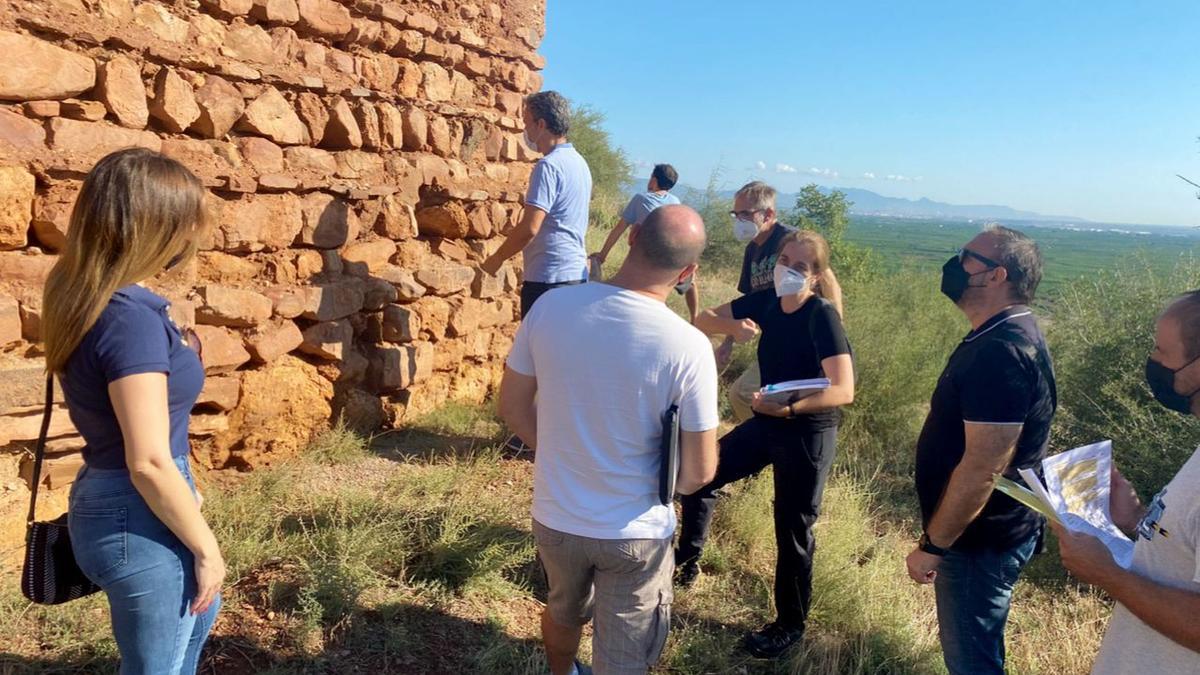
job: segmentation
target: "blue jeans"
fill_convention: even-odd
[[[1033,555],[1037,541],[1036,533],[1027,540],[1007,549],[963,552],[953,550],[947,553],[938,567],[935,582],[939,634],[946,666],[951,675],[1003,675],[1005,659],[1004,631],[1009,610],[1012,591],[1021,571]]]
[[[193,615],[188,608],[196,593],[193,555],[181,541],[157,518],[132,483],[127,469],[97,469],[84,465],[71,490],[68,514],[73,551],[81,570],[104,590],[110,605],[113,633],[121,654],[121,675],[180,675],[196,673],[201,651],[219,609],[219,597],[203,615]],[[195,488],[186,456],[174,460],[194,493]]]

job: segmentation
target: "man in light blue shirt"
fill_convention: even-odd
[[[657,164],[653,170],[645,192],[633,196],[599,252],[589,256],[592,271],[591,276],[598,280],[605,262],[611,250],[621,238],[629,226],[639,227],[651,212],[662,206],[680,204],[680,200],[669,192],[678,182],[678,172],[669,164]],[[694,273],[690,278],[677,285],[675,291],[685,295],[691,321],[695,321],[699,307],[699,290]]]
[[[523,112],[526,144],[544,155],[532,171],[521,220],[498,249],[480,266],[487,274],[496,274],[504,262],[521,251],[524,258],[524,274],[521,292],[521,316],[525,316],[539,296],[556,287],[583,283],[587,277],[587,261],[585,241],[593,179],[586,162],[567,140],[570,110],[566,99],[553,90],[532,94],[526,98]]]

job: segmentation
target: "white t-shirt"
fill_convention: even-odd
[[[1135,545],[1132,571],[1163,584],[1200,593],[1200,558],[1197,554],[1200,537],[1200,449],[1185,464],[1160,495],[1164,506],[1157,524],[1169,537],[1155,531],[1149,540],[1139,537]],[[1118,602],[1093,669],[1093,675],[1135,674],[1139,675],[1164,674],[1178,675],[1200,674],[1200,653],[1188,649],[1149,627]]]
[[[712,430],[719,424],[717,374],[711,344],[703,334],[661,303],[641,294],[600,282],[555,289],[540,297],[519,328],[506,364],[514,371],[537,379],[537,436],[532,517],[547,528],[596,539],[663,539],[672,536],[676,525],[674,510],[658,502],[662,416],[673,403],[679,406],[681,430],[692,432]]]

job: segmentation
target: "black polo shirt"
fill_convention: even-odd
[[[1015,306],[1004,310],[967,335],[951,356],[934,390],[929,412],[917,444],[915,480],[924,523],[928,525],[951,476],[965,453],[965,424],[1023,424],[1013,460],[1004,475],[1019,482],[1018,468],[1033,468],[1041,475],[1040,464],[1046,453],[1057,400],[1052,360],[1036,318],[1027,306]],[[1040,515],[997,491],[954,544],[955,550],[1004,549],[1023,541],[1040,527]]]
[[[746,245],[740,277],[737,289],[743,296],[755,292],[774,288],[774,268],[778,257],[781,240],[789,233],[796,230],[777,221],[772,227],[767,240],[760,245],[752,241]]]

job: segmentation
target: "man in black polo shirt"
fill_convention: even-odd
[[[1018,468],[1039,468],[1046,451],[1056,403],[1054,372],[1044,338],[1029,306],[1042,275],[1042,256],[1036,244],[1021,232],[993,225],[977,236],[943,266],[942,291],[965,313],[973,328],[951,356],[937,384],[916,451],[916,487],[922,511],[924,534],[907,560],[908,573],[916,582],[935,584],[940,639],[950,675],[1004,674],[1004,630],[1013,586],[1040,541],[1043,524],[1040,516],[1004,495],[993,493],[993,476],[998,473],[1018,480]]]
[[[795,229],[778,221],[776,205],[777,190],[763,181],[753,181],[741,187],[735,194],[732,213],[735,238],[746,243],[737,290],[742,296],[774,287],[774,269],[779,253],[780,240]],[[758,364],[752,362],[730,387],[728,394],[736,423],[744,421],[752,417],[751,400],[760,387]],[[834,306],[840,317],[844,316],[841,289],[833,270],[826,268],[822,281],[828,299]],[[723,367],[731,358],[734,341],[728,336],[716,351],[718,366]]]

